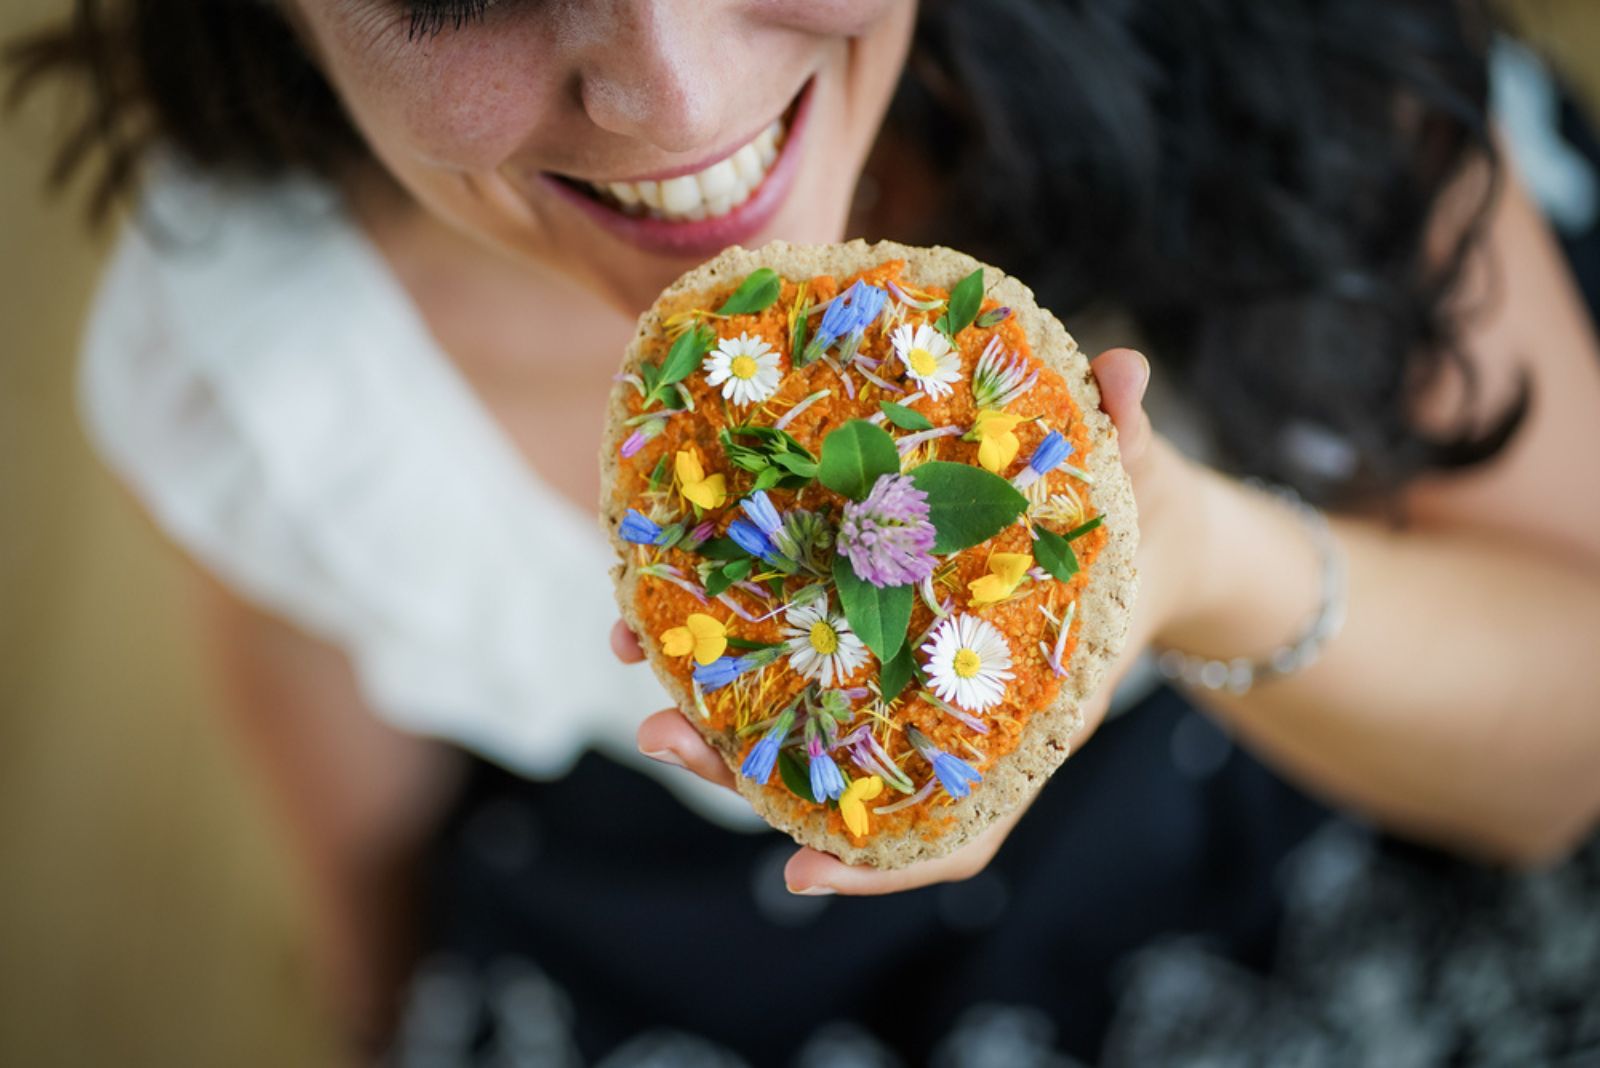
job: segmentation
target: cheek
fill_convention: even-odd
[[[346,66],[340,91],[366,133],[389,159],[411,159],[432,166],[471,174],[494,170],[528,141],[555,102],[557,80],[547,76],[538,49],[524,47],[522,38],[473,33],[447,33],[434,41],[401,43],[379,53],[357,53]]]

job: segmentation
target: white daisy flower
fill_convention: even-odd
[[[924,323],[913,327],[909,324],[903,324],[894,330],[890,340],[894,351],[912,379],[933,399],[952,394],[952,384],[961,380],[960,356],[943,334]]]
[[[1011,652],[1002,634],[989,622],[971,615],[961,614],[942,620],[922,647],[931,687],[939,697],[971,712],[979,712],[998,704],[1004,696],[1007,680],[1013,678]]]
[[[708,385],[722,387],[722,396],[738,406],[765,401],[777,391],[781,378],[778,353],[762,339],[742,333],[737,339],[722,339],[702,364],[708,375]]]
[[[866,647],[850,628],[843,616],[830,614],[826,599],[788,608],[785,618],[788,625],[784,628],[790,666],[808,680],[815,680],[825,687],[841,683],[863,664],[867,655]]]

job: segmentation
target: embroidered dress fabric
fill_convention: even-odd
[[[617,614],[607,575],[612,555],[593,519],[557,495],[524,462],[444,355],[387,267],[326,187],[303,181],[231,189],[164,164],[149,183],[135,225],[124,234],[105,271],[86,335],[79,382],[82,417],[96,448],[173,538],[245,598],[347,651],[366,700],[381,717],[408,731],[449,739],[528,776],[557,777],[589,746],[656,773],[632,744],[638,721],[670,701],[647,669],[620,667],[609,653],[608,631]],[[680,773],[661,779],[707,817],[753,830],[761,825],[740,799]]]

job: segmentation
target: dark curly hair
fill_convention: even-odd
[[[1223,460],[1234,469],[1287,482],[1322,501],[1386,494],[1420,473],[1465,468],[1498,453],[1526,414],[1528,388],[1480,430],[1470,387],[1453,433],[1429,434],[1416,425],[1416,398],[1452,363],[1473,383],[1457,339],[1463,262],[1479,239],[1500,174],[1486,120],[1488,13],[1470,0],[927,0],[921,11],[911,61],[890,115],[890,129],[919,148],[939,180],[944,206],[915,238],[963,247],[1029,281],[1045,303],[1066,314],[1095,302],[1127,310],[1206,416]],[[366,153],[333,93],[271,5],[255,0],[79,0],[71,23],[12,46],[13,98],[47,74],[67,73],[92,85],[92,105],[61,147],[53,177],[62,181],[98,152],[102,165],[91,207],[99,215],[135,182],[139,163],[154,142],[171,145],[204,169],[266,177],[297,169],[332,177]],[[1475,164],[1489,177],[1480,205],[1442,260],[1424,250],[1436,203]]]

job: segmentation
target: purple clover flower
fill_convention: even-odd
[[[1060,466],[1075,449],[1059,431],[1052,430],[1037,446],[1024,469],[1013,478],[1013,484],[1019,488],[1025,488],[1041,477]]]
[[[916,487],[909,476],[887,474],[879,477],[865,500],[845,503],[837,541],[840,554],[847,557],[855,574],[864,581],[881,588],[915,583],[932,574],[936,563],[931,551],[935,540],[935,529],[930,520],[926,493]]]
[[[649,545],[660,545],[665,537],[665,531],[661,527],[635,509],[628,509],[619,527],[619,534],[624,540],[634,544]]]

